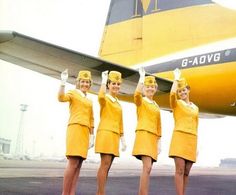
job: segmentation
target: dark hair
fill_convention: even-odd
[[[112,82],[110,81],[112,80],[108,79],[106,85],[106,89],[109,89],[108,85]]]

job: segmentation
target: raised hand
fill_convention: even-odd
[[[61,84],[64,85],[65,85],[66,82],[68,78],[68,69],[65,69],[61,74]]]
[[[101,77],[102,75],[102,84],[106,84],[108,79],[108,70],[104,71],[103,70]]]
[[[139,77],[139,83],[144,83],[145,77],[145,71],[144,67],[140,67],[139,70],[140,79]]]
[[[173,71],[174,75],[174,80],[179,80],[181,76],[181,71],[177,68]]]

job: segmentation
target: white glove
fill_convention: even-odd
[[[139,70],[140,79],[139,77],[139,83],[142,83],[143,85],[145,78],[145,71],[144,67],[140,67]]]
[[[199,146],[197,144],[197,149],[196,154],[197,158],[199,154]]]
[[[94,145],[94,140],[95,136],[91,134],[90,136],[89,134],[89,149],[93,147]]]
[[[126,142],[124,136],[123,136],[120,138],[121,142],[121,150],[124,152],[125,151],[127,147]]]
[[[108,70],[104,71],[102,73],[102,84],[106,84],[108,79]]]
[[[61,74],[61,85],[65,86],[66,82],[68,78],[68,69],[64,70]]]
[[[173,71],[174,75],[174,80],[179,80],[181,75],[181,71],[177,68]]]
[[[158,146],[157,151],[159,155],[161,152],[161,137],[158,142]]]

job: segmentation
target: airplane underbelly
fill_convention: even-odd
[[[236,63],[234,60],[233,62],[217,64],[191,68],[181,70],[182,76],[186,78],[188,83],[191,87],[190,96],[190,100],[200,107],[200,112],[215,113],[225,115],[229,115],[236,116],[236,74],[235,76],[236,68]],[[160,96],[156,99],[161,107],[168,107],[169,103],[165,100],[169,98],[162,96]],[[158,76],[170,79],[174,79],[172,77],[173,73],[172,72],[159,73]]]

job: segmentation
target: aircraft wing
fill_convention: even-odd
[[[97,93],[100,86],[101,80],[101,72],[107,70],[114,70],[122,72],[123,81],[121,89],[121,94],[125,96],[133,95],[135,89],[139,78],[139,74],[137,70],[132,69],[97,58],[74,51],[35,39],[18,33],[13,31],[0,31],[0,59],[26,68],[55,78],[60,79],[60,73],[67,68],[69,73],[69,77],[68,82],[74,84],[76,78],[79,71],[85,69],[91,71],[93,80],[93,84],[91,89],[93,93]],[[157,82],[159,86],[159,94],[168,93],[170,90],[172,82],[168,80],[156,77]]]

